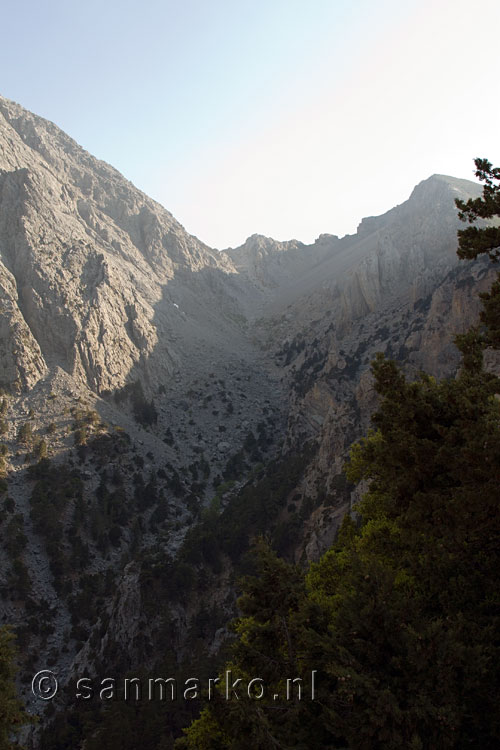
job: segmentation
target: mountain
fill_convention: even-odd
[[[123,385],[131,370],[154,357],[143,374],[156,384],[170,375],[180,354],[168,339],[168,328],[179,314],[173,304],[193,305],[197,330],[206,318],[213,319],[221,305],[212,304],[218,290],[204,283],[205,308],[197,298],[195,274],[235,273],[222,256],[191,236],[167,211],[136,189],[115,170],[90,156],[54,125],[1,98],[0,119],[2,145],[0,194],[2,279],[3,296],[9,302],[2,340],[11,342],[4,347],[2,363],[5,376],[18,387],[31,387],[55,364],[96,392]],[[212,329],[224,328],[224,318],[212,320]],[[188,273],[192,286],[183,283]]]
[[[492,273],[484,262],[459,264],[456,255],[458,219],[453,199],[479,196],[478,184],[437,174],[417,185],[408,200],[379,217],[364,218],[353,236],[322,235],[311,245],[253,235],[240,248],[216,251],[188,233],[169,212],[142,193],[113,168],[91,156],[53,124],[0,97],[0,442],[0,501],[3,507],[0,588],[0,618],[16,627],[22,650],[21,686],[31,710],[42,710],[28,690],[36,669],[53,665],[63,683],[86,670],[92,675],[156,668],[160,653],[174,669],[186,669],[198,658],[213,666],[228,634],[227,624],[235,611],[235,575],[243,571],[250,538],[266,533],[282,555],[300,562],[317,559],[333,540],[340,522],[361,491],[347,483],[341,470],[351,443],[367,431],[375,402],[369,363],[378,350],[400,361],[413,376],[422,368],[437,376],[454,376],[459,361],[452,339],[478,317],[478,292],[489,287]],[[60,732],[69,731],[60,713],[44,738],[45,747],[63,747]],[[71,746],[80,747],[83,737],[78,719]]]

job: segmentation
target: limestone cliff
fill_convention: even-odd
[[[193,277],[198,273],[210,278],[210,272],[233,273],[230,261],[188,234],[170,213],[136,189],[113,168],[93,158],[54,125],[30,113],[10,101],[0,98],[0,277],[2,281],[2,377],[20,388],[32,385],[54,363],[97,392],[122,386],[136,365],[140,374],[156,384],[168,378],[182,353],[168,339],[169,322],[178,315],[173,303],[182,297],[199,297]],[[216,319],[219,306],[216,290],[207,282],[202,298]]]

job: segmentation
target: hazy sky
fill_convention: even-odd
[[[415,184],[436,172],[473,179],[473,157],[483,156],[500,165],[500,125],[498,39],[500,32],[500,0],[142,0],[85,0],[3,0],[0,54],[0,93],[56,123],[94,155],[107,161],[172,212],[187,230],[214,247],[238,246],[252,233],[311,242],[321,233],[352,234],[363,216],[379,214],[406,199]]]

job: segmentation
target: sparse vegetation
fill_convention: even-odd
[[[15,685],[15,677],[16,673],[15,662],[17,654],[14,644],[15,638],[11,630],[3,625],[0,629],[0,747],[9,750],[14,748],[13,733],[17,733],[24,724],[33,723],[34,719],[24,710],[22,702],[18,697]]]
[[[139,380],[126,385],[122,388],[114,393],[115,403],[119,404],[129,400],[132,406],[132,410],[136,421],[145,427],[156,424],[158,416],[153,400],[148,402],[145,397],[143,389]]]
[[[25,422],[20,428],[18,432],[17,439],[17,443],[30,447],[32,443],[33,439],[33,428],[31,422]]]

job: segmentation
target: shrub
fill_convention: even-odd
[[[31,422],[25,422],[21,427],[18,432],[17,438],[17,442],[27,446],[31,445],[33,438],[33,431]]]

